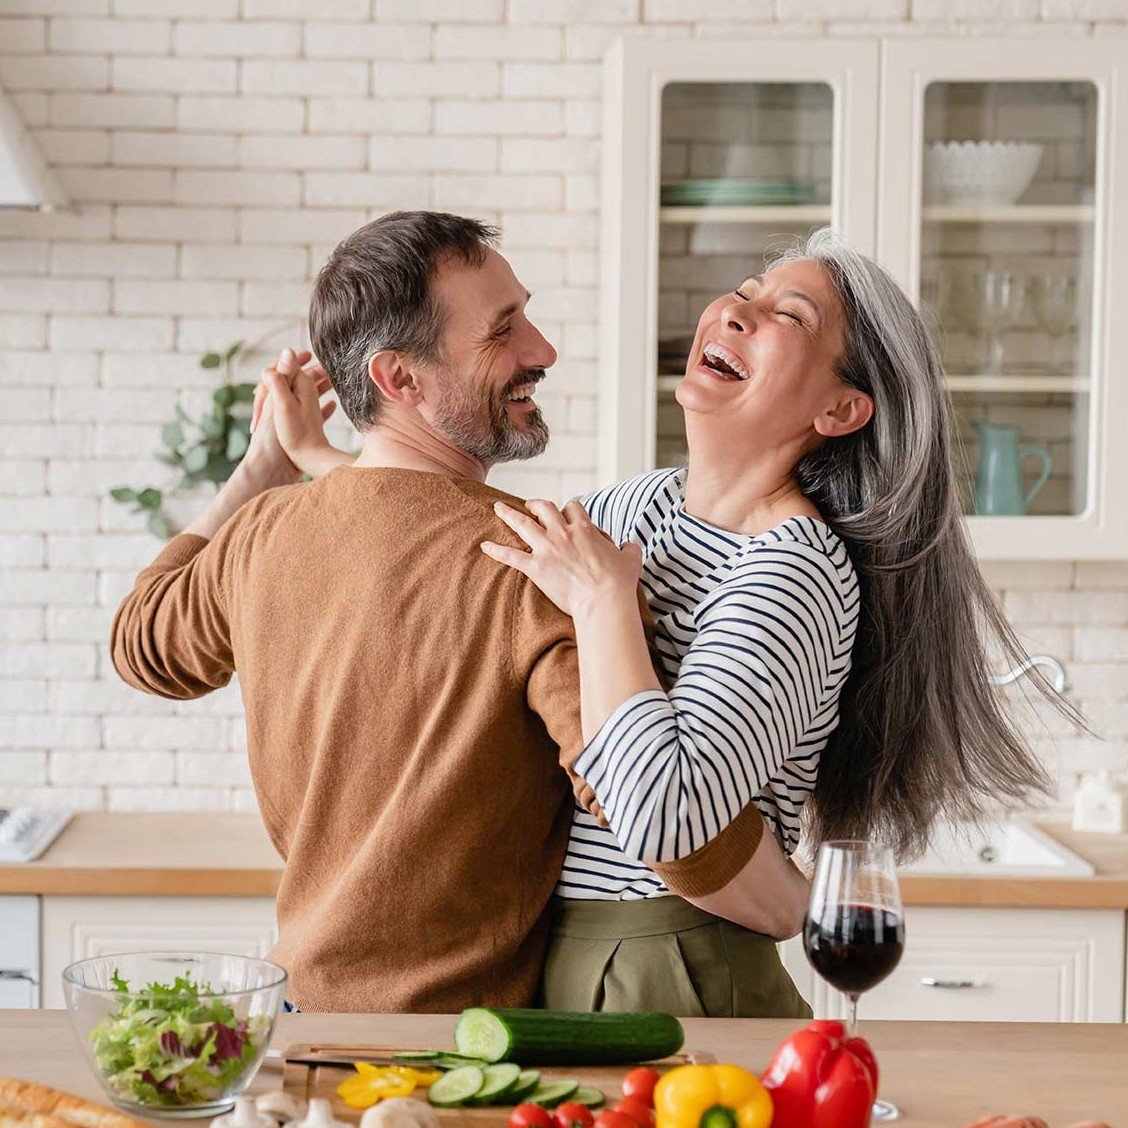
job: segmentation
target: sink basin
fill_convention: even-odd
[[[923,857],[902,867],[902,872],[910,874],[989,876],[1091,876],[1096,872],[1090,864],[1067,849],[1028,821],[1013,819],[995,825],[975,826],[943,826],[939,828],[929,849]]]

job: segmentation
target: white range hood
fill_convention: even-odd
[[[0,90],[0,208],[16,208],[50,210],[67,205],[66,196],[24,127],[12,104]]]

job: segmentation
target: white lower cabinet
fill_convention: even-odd
[[[259,957],[266,956],[277,936],[274,898],[142,897],[88,897],[44,896],[42,902],[42,1006],[56,1007],[65,1005],[61,976],[64,967],[75,960],[125,951],[161,950],[216,951]]]
[[[1120,1022],[1125,1020],[1125,914],[1118,910],[981,909],[914,907],[906,911],[906,949],[901,962],[889,979],[861,997],[859,1015],[867,1019],[1056,1022]],[[801,937],[780,946],[785,965],[819,1017],[845,1017],[844,997],[815,975],[804,955]]]
[[[39,897],[27,895],[0,895],[0,1009],[38,1007],[39,1003],[40,958],[39,909]]]

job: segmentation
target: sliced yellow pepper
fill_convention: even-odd
[[[733,1064],[679,1066],[665,1073],[656,1084],[654,1096],[657,1128],[768,1128],[772,1119],[772,1099],[755,1075]]]
[[[400,1066],[377,1066],[364,1062],[356,1063],[356,1073],[345,1080],[337,1088],[337,1093],[350,1108],[365,1109],[384,1099],[409,1096],[418,1085],[428,1085],[442,1075],[437,1070],[421,1070]]]

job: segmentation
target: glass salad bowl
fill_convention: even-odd
[[[254,1076],[264,1056],[285,993],[286,973],[281,967],[264,960],[229,954],[170,952],[131,952],[90,958],[73,963],[63,971],[63,986],[72,1026],[90,1064],[109,1097],[118,1106],[140,1116],[207,1117],[229,1109]]]

